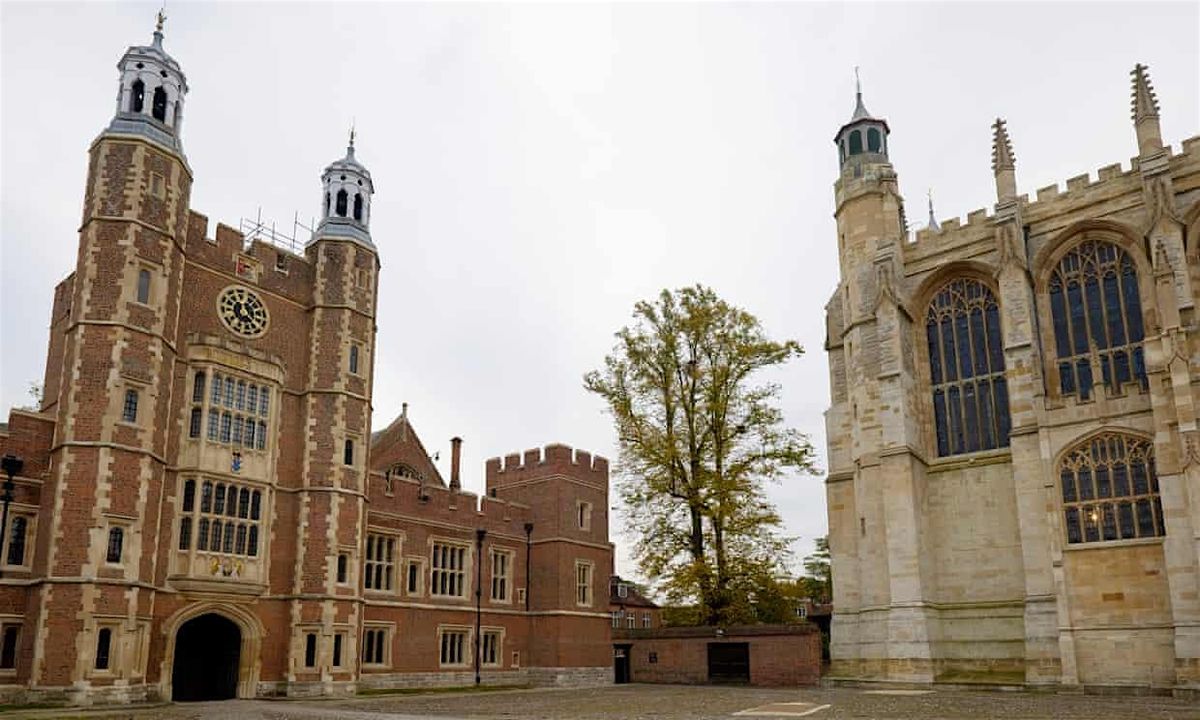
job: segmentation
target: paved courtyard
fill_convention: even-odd
[[[179,720],[409,720],[426,719],[615,720],[619,719],[698,720],[741,717],[834,719],[855,718],[985,719],[1138,720],[1200,718],[1200,702],[1164,697],[1124,697],[992,692],[935,691],[931,692],[843,689],[767,689],[649,685],[630,685],[581,690],[515,690],[475,693],[443,693],[316,701],[235,701],[170,705],[151,708],[66,713],[45,711],[0,714],[0,718],[112,718]]]

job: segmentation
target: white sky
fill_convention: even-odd
[[[582,373],[599,366],[636,300],[700,281],[758,316],[775,338],[798,338],[809,353],[778,374],[788,421],[810,435],[824,463],[823,413],[828,401],[822,308],[837,281],[832,186],[838,166],[832,136],[853,110],[853,66],[861,65],[866,105],[891,126],[890,148],[913,223],[925,221],[925,190],[932,186],[940,220],[993,203],[989,125],[998,114],[1009,120],[1021,193],[1134,156],[1128,73],[1136,62],[1147,63],[1162,106],[1163,137],[1172,145],[1200,131],[1200,3],[722,4],[601,5],[201,3],[172,1],[164,45],[189,75],[183,143],[195,175],[191,206],[216,224],[262,213],[282,225],[318,214],[321,169],[344,152],[347,128],[356,119],[358,156],[377,182],[371,229],[382,261],[374,425],[383,428],[409,401],[411,418],[445,470],[450,436],[464,436],[465,486],[481,491],[485,458],[557,441],[615,457],[614,436],[600,401],[582,390]],[[27,402],[26,385],[42,379],[53,286],[74,268],[89,143],[112,117],[117,87],[116,62],[128,45],[149,43],[157,3],[0,4],[0,411]],[[794,477],[772,491],[802,556],[827,526],[821,478]],[[618,571],[635,576],[619,535]]]

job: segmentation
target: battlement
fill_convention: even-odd
[[[190,209],[185,245],[185,251],[189,258],[202,264],[237,276],[241,279],[299,302],[307,302],[311,296],[314,267],[311,259],[253,235],[249,239],[241,231],[219,222],[212,237],[208,236],[208,217]],[[249,257],[250,273],[244,272]]]
[[[1030,201],[1028,195],[1020,195],[1018,200],[1027,219],[1036,220],[1068,212],[1072,206],[1103,202],[1127,193],[1141,193],[1140,159],[1134,156],[1127,166],[1120,163],[1105,165],[1093,173],[1083,173],[1066,179],[1064,188],[1057,183],[1037,189],[1034,200]],[[984,208],[968,212],[965,224],[957,216],[940,221],[940,230],[935,231],[925,228],[916,231],[906,246],[906,259],[942,252],[949,246],[971,241],[977,233],[989,233],[994,216]],[[1170,145],[1163,148],[1170,163],[1200,163],[1200,135],[1182,140],[1180,153],[1173,153]]]
[[[391,480],[392,493],[386,491],[388,479],[385,473],[376,470],[370,473],[370,509],[375,512],[414,515],[471,528],[480,527],[490,530],[516,532],[531,515],[529,506],[519,502],[454,490],[435,484],[421,483],[416,479],[392,476]]]
[[[606,486],[608,481],[608,460],[600,456],[593,456],[589,451],[574,449],[564,444],[552,444],[541,447],[507,455],[503,459],[495,457],[486,461],[486,484],[489,490],[494,486],[555,475],[562,475],[600,486]]]

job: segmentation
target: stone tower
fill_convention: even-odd
[[[1005,120],[994,121],[991,167],[997,195],[993,208],[938,222],[910,235],[888,151],[888,125],[865,110],[860,91],[852,118],[836,135],[841,172],[834,186],[841,280],[826,309],[832,404],[827,414],[830,547],[835,578],[831,647],[833,677],[858,680],[1153,689],[1195,694],[1200,687],[1198,620],[1200,496],[1196,315],[1200,238],[1200,139],[1185,140],[1178,154],[1162,143],[1157,102],[1144,65],[1133,70],[1133,121],[1137,152],[1126,171],[1118,163],[1037,191],[1035,201],[1017,190],[1016,157]]]
[[[157,569],[156,541],[167,469],[171,391],[178,349],[178,306],[184,267],[182,245],[187,223],[192,176],[179,139],[187,81],[178,63],[164,50],[161,14],[150,45],[130,47],[120,60],[116,115],[91,145],[76,269],[59,290],[70,297],[68,318],[52,341],[51,359],[61,358],[61,366],[47,368],[48,388],[42,410],[58,418],[42,506],[49,505],[41,531],[49,543],[42,569],[48,579],[30,613],[37,638],[30,675],[32,684],[85,686],[108,667],[137,664],[134,656],[143,652],[150,628],[138,618],[150,615]]]

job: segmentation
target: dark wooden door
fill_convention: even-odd
[[[719,684],[748,684],[750,679],[749,643],[708,643],[708,677],[710,683]]]
[[[621,684],[629,683],[631,674],[630,663],[631,646],[625,645],[614,646],[614,683]]]

